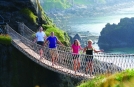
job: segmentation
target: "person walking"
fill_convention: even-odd
[[[90,76],[92,76],[93,66],[93,52],[98,53],[99,52],[103,52],[103,50],[95,50],[93,46],[91,45],[93,44],[92,40],[88,40],[88,45],[84,48],[83,53],[86,52],[86,75],[88,73],[88,69],[90,69]]]
[[[54,32],[51,32],[51,35],[45,40],[44,44],[47,44],[45,43],[49,42],[49,50],[52,60],[52,67],[55,63],[57,66],[58,57],[57,44],[57,43],[63,46],[64,46],[58,39],[54,34]]]
[[[76,74],[77,69],[79,72],[80,66],[80,62],[79,55],[80,57],[79,52],[80,50],[84,50],[83,49],[80,45],[80,43],[78,39],[75,39],[74,42],[71,47],[72,51],[73,61],[73,67]]]
[[[40,25],[39,30],[36,34],[35,36],[37,37],[34,39],[34,42],[38,42],[36,43],[42,46],[44,46],[44,40],[46,39],[46,35],[45,32],[44,32],[42,27]],[[43,51],[42,47],[39,47],[39,49],[40,59],[41,59],[43,55]]]

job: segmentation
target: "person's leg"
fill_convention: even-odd
[[[89,58],[87,56],[86,61],[86,68],[85,73],[87,74],[88,73],[89,65]]]
[[[81,59],[77,58],[77,64],[78,62],[77,67],[78,72],[79,72],[80,66],[80,60]]]
[[[87,61],[86,68],[86,73],[87,75],[90,65],[89,61]]]
[[[74,66],[73,64],[74,68],[75,74],[77,69],[76,62],[78,60],[74,59]]]
[[[53,55],[53,50],[51,48],[49,51],[51,56],[52,66],[54,65],[54,61],[55,57]]]
[[[90,65],[89,70],[90,68],[90,76],[92,76],[93,68],[93,57],[91,57],[89,63],[90,63],[89,67]]]
[[[76,74],[77,68],[77,55],[73,54],[72,57],[73,55],[73,67]]]
[[[40,48],[39,52],[40,56],[40,60],[43,56],[43,50],[44,49]]]
[[[55,56],[54,58],[52,55],[52,67],[54,64]]]
[[[57,66],[58,64],[58,53],[56,48],[54,51],[54,53],[55,61],[54,61]]]
[[[93,69],[93,65],[92,61],[90,61],[89,66],[90,72],[90,76],[92,76]]]
[[[45,42],[39,41],[36,43],[39,44],[38,48],[39,46],[39,50],[40,60],[43,56],[43,51],[42,47],[44,43]]]
[[[92,76],[93,70],[93,63],[91,61],[90,66],[91,66],[90,69],[90,76]]]

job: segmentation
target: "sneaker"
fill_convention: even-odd
[[[40,56],[40,59],[43,59],[43,56]]]
[[[58,65],[58,63],[53,63],[56,65]]]
[[[80,72],[80,70],[77,71]]]
[[[85,72],[86,76],[88,73],[89,72]]]
[[[73,72],[76,74],[76,71]]]
[[[91,73],[90,77],[94,77]]]
[[[53,62],[52,65],[53,66],[54,66]]]

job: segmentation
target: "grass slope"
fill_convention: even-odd
[[[0,35],[0,44],[10,45],[11,43],[11,37],[9,35],[1,34]]]
[[[99,76],[91,80],[89,80],[85,82],[83,82],[78,86],[76,87],[134,87],[134,70],[128,70],[118,73],[116,73],[112,75],[107,75],[109,74]]]

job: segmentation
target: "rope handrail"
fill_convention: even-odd
[[[30,29],[23,23],[18,22],[18,28],[20,32],[21,35],[27,38],[32,41],[34,40],[35,36],[35,32],[34,32]],[[57,48],[60,50],[65,50],[63,51],[71,52],[71,48],[69,47],[64,47],[58,44],[57,43]]]
[[[35,33],[37,33],[33,31],[29,28],[23,23],[18,22],[18,27],[21,35],[30,40],[31,40],[32,42],[35,37]],[[97,53],[97,55],[106,55],[110,56],[123,55],[134,55],[134,54],[126,54],[112,53],[103,53],[99,52],[101,53]],[[59,49],[66,51],[66,50],[71,50],[71,47],[64,47],[58,44],[57,44]],[[72,51],[68,51],[70,52]]]
[[[27,55],[30,59],[43,66],[47,68],[56,72],[62,73],[73,77],[80,78],[90,78],[89,74],[86,75],[85,72],[86,61],[85,58],[89,57],[89,55],[81,54],[80,55],[80,64],[81,66],[79,71],[76,75],[74,72],[73,67],[73,62],[72,53],[70,51],[66,51],[66,47],[65,46],[63,50],[59,49],[55,50],[58,54],[58,61],[57,59],[58,65],[52,66],[50,52],[49,53],[50,49],[47,47],[43,47],[35,43],[31,40],[25,36],[25,37],[21,35],[15,31],[8,25],[6,25],[6,29],[8,34],[12,37],[12,44],[18,48],[23,53]],[[134,55],[132,54],[119,54],[101,53],[94,53],[93,58],[94,58],[93,61],[94,66],[93,75],[103,74],[107,72],[113,73],[121,71],[125,69],[130,69],[134,68]],[[43,52],[43,58],[41,59],[40,60],[39,49],[42,48]],[[29,29],[23,29],[25,32],[25,30],[28,31],[26,34],[31,36],[29,32],[32,32],[33,35],[33,32],[28,30]],[[24,45],[22,48],[21,45]]]
[[[98,60],[101,60],[105,62],[104,60],[107,60],[106,58],[114,58],[115,61],[117,60],[115,58],[117,58],[118,61],[118,58],[121,58],[122,57],[122,58],[125,58],[126,57],[126,58],[130,58],[131,61],[132,57],[134,57],[133,55],[134,55],[134,54],[117,54],[117,53],[94,53],[94,55],[93,56],[97,59],[97,58],[102,58]],[[60,50],[64,50],[65,52],[72,52],[70,51],[71,48],[70,47],[62,47],[62,46],[58,45],[59,47],[58,47]],[[119,66],[119,67],[122,67],[122,69],[129,69],[129,68],[134,68],[132,65],[130,65],[131,67],[124,67],[125,65],[124,66]],[[113,62],[111,62],[110,60],[109,61],[105,61],[109,63],[115,63],[115,65],[119,65],[119,64],[116,64],[116,62],[113,61]],[[31,31],[32,30],[27,27],[27,28],[25,28],[24,30]],[[22,26],[27,26],[23,23],[23,24],[21,24]],[[23,36],[27,38],[27,36]],[[25,33],[27,33],[26,31]],[[122,65],[122,64],[120,64],[120,65]],[[66,51],[69,50],[69,51]],[[85,54],[84,54],[85,57]],[[126,61],[126,60],[123,60]],[[126,65],[127,66],[127,64]],[[24,31],[23,31],[24,32]],[[35,33],[35,32],[34,32]],[[62,49],[61,49],[62,48]],[[68,49],[69,48],[69,49]],[[82,54],[83,55],[83,54]],[[121,60],[121,59],[120,60]],[[120,62],[121,63],[121,62]]]

